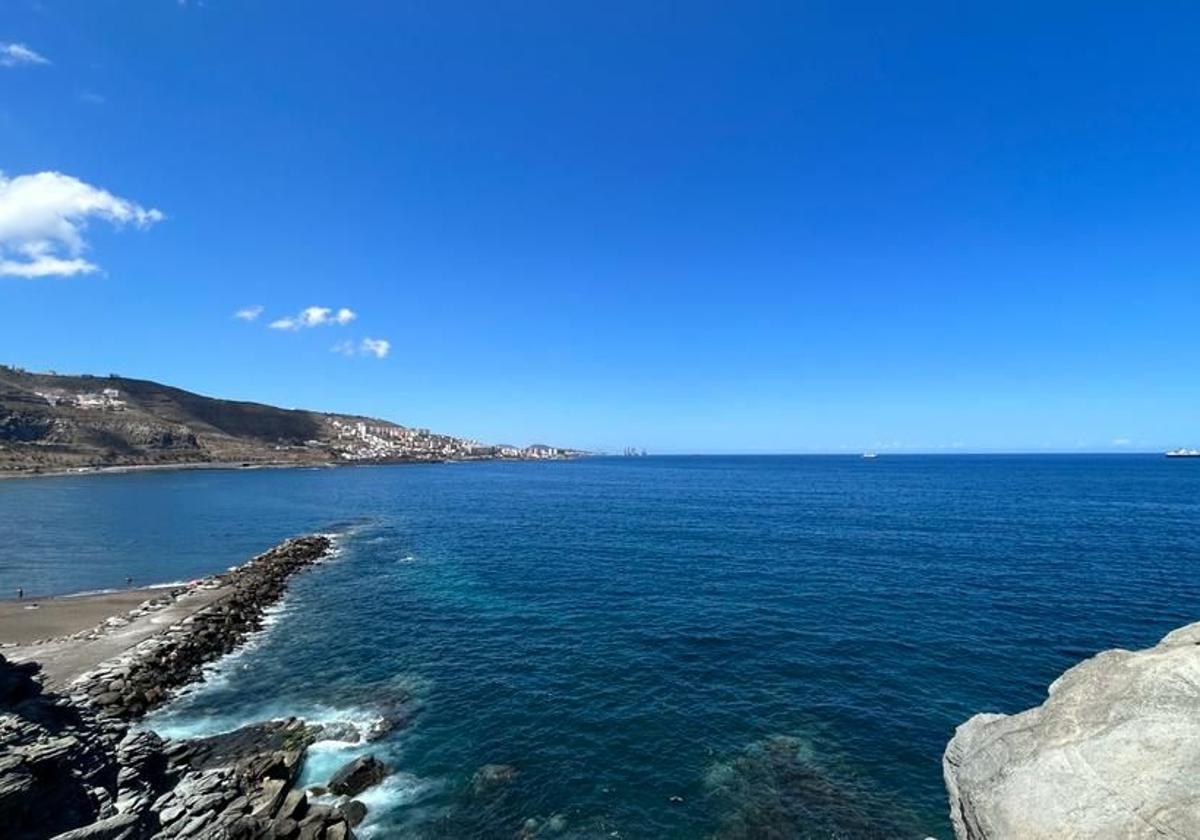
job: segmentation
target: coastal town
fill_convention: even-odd
[[[491,445],[432,432],[428,429],[406,427],[393,424],[362,420],[350,421],[330,414],[326,419],[331,433],[325,441],[310,441],[312,445],[333,447],[340,459],[346,461],[432,460],[529,459],[536,460],[561,459],[583,455],[580,451],[538,444],[522,447],[507,445]]]

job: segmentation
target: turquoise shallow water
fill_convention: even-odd
[[[1014,711],[1041,702],[1047,684],[1069,665],[1104,647],[1150,645],[1173,627],[1199,618],[1200,464],[1152,457],[805,457],[600,459],[576,462],[123,475],[0,483],[0,589],[65,592],[189,578],[229,566],[289,535],[318,529],[342,534],[338,557],[297,579],[268,631],[151,722],[167,734],[208,732],[279,713],[367,723],[389,708],[422,709],[410,725],[373,746],[399,772],[368,798],[373,836],[512,838],[525,825],[538,837],[949,837],[939,755],[954,726],[978,710]],[[486,763],[510,764],[519,771],[510,784],[477,792],[470,777]],[[307,774],[319,781],[355,750],[326,744],[315,750]]]

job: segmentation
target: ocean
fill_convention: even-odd
[[[339,534],[337,556],[296,578],[265,631],[147,722],[166,735],[201,734],[280,714],[364,726],[399,708],[410,721],[369,747],[396,772],[369,794],[365,836],[431,838],[780,838],[951,837],[939,758],[955,726],[978,711],[1014,712],[1042,702],[1049,683],[1072,664],[1106,647],[1147,647],[1171,629],[1200,618],[1200,463],[1149,456],[884,456],[872,461],[853,457],[662,457],[297,470],[199,471],[0,481],[0,592],[66,593],[187,579],[224,570],[290,535],[318,531]],[[363,748],[328,741],[313,748],[305,776],[316,783]]]

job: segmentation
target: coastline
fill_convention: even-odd
[[[248,633],[261,626],[264,611],[281,599],[291,576],[330,555],[335,548],[332,537],[317,535],[288,540],[228,571],[180,585],[161,585],[110,593],[97,593],[0,602],[0,640],[10,660],[40,662],[45,684],[60,688],[119,658],[138,658],[141,647],[175,636],[171,657],[178,674],[156,673],[157,683],[194,678],[199,666],[235,649]],[[209,618],[218,626],[205,647],[191,644]],[[192,647],[183,657],[179,648],[185,645]]]
[[[157,599],[175,600],[175,596],[191,588],[190,584],[163,584],[115,591],[41,596],[27,596],[23,599],[0,599],[0,648],[34,644],[43,640],[51,640],[92,630],[112,619],[118,619]]]
[[[254,470],[299,470],[355,468],[389,466],[409,466],[457,463],[539,463],[577,460],[588,456],[572,455],[549,458],[482,457],[460,458],[401,458],[374,460],[295,462],[282,461],[278,462],[186,462],[163,464],[138,464],[78,467],[66,469],[41,471],[0,469],[0,481],[28,479],[127,474],[147,472],[166,472],[200,470],[229,471]]]
[[[306,790],[298,785],[308,746],[319,740],[372,740],[369,734],[336,730],[292,718],[251,724],[233,732],[203,738],[169,741],[132,724],[178,690],[202,678],[202,667],[235,650],[263,625],[266,610],[280,601],[290,578],[336,552],[333,536],[309,535],[284,542],[225,573],[188,588],[167,591],[123,614],[111,615],[97,627],[55,639],[8,649],[0,658],[0,822],[13,837],[105,838],[109,840],[166,840],[173,837],[223,837],[253,840],[298,837],[352,840],[369,807],[353,797],[387,777],[387,767],[369,755],[356,758],[332,776],[326,786]],[[122,608],[128,601],[101,593],[79,599],[54,599],[57,606],[74,600],[98,609]],[[136,598],[149,590],[131,590],[123,595]]]
[[[58,470],[37,471],[29,470],[16,471],[0,469],[0,481],[9,480],[65,477],[74,476],[114,475],[145,472],[166,472],[196,470],[230,470],[287,469],[322,469],[357,465],[332,462],[299,463],[289,462],[267,462],[257,463],[235,462],[183,462],[167,464],[139,464],[81,467]]]

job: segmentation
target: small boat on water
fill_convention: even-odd
[[[1200,449],[1192,449],[1180,448],[1165,452],[1165,457],[1172,458],[1200,458]]]
[[[865,459],[874,459],[878,457],[876,452],[871,451],[862,453],[861,457]]]

